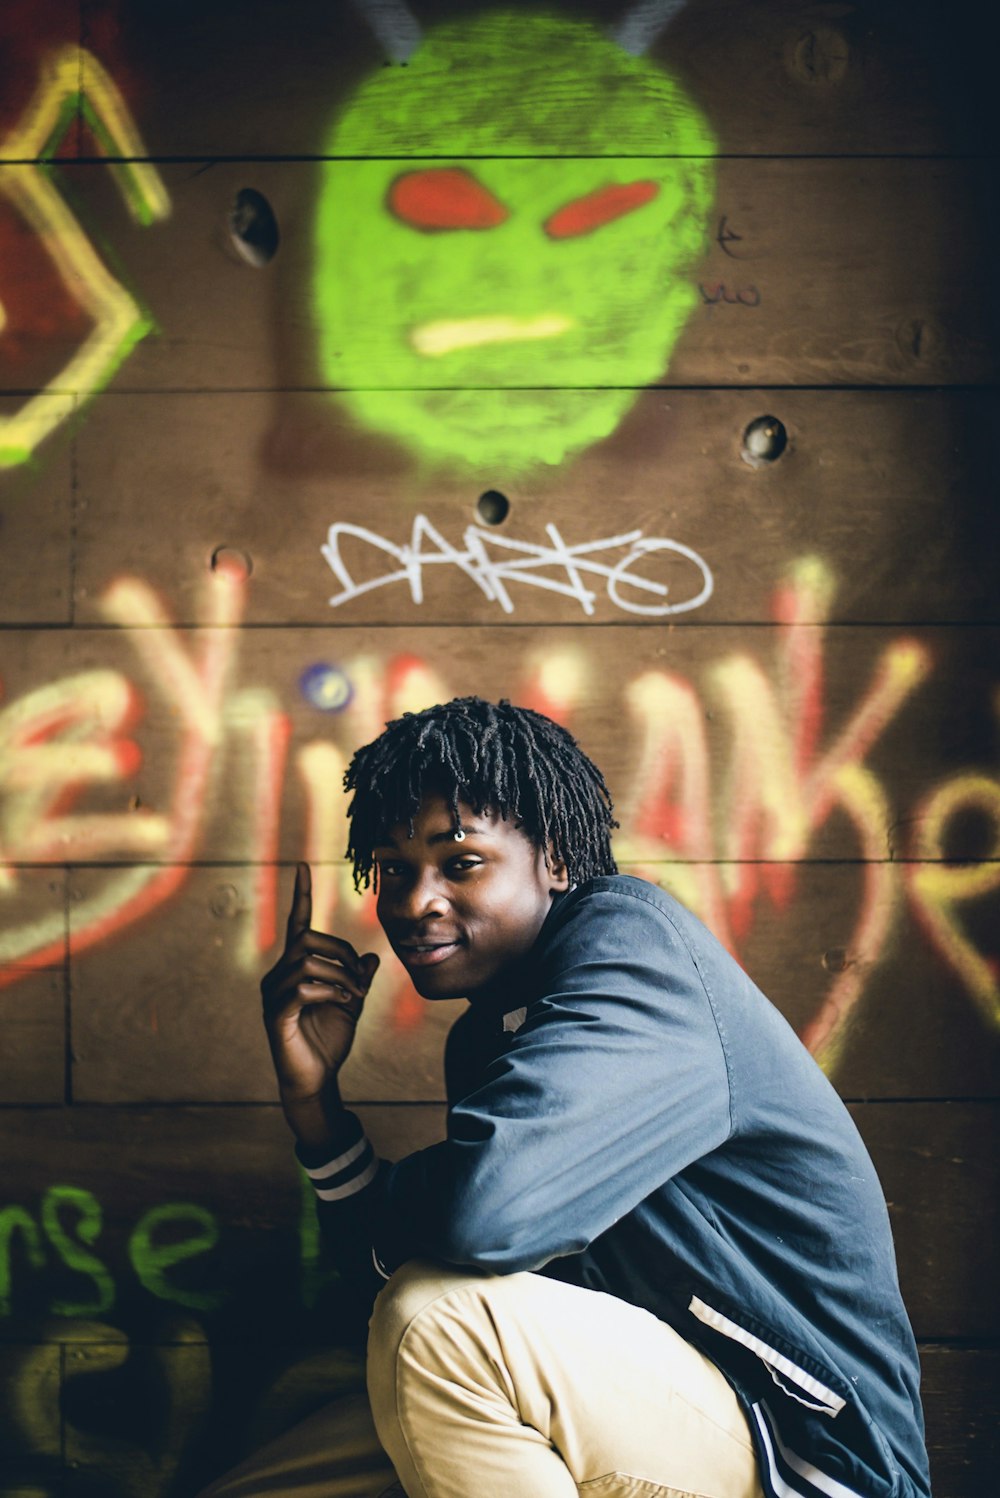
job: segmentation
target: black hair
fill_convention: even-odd
[[[617,870],[610,843],[614,807],[604,777],[566,729],[541,714],[503,700],[495,704],[476,697],[464,697],[391,721],[377,739],[357,750],[344,776],[344,789],[355,794],[348,810],[350,833],[346,857],[353,862],[356,888],[368,887],[377,876],[373,850],[393,826],[407,825],[412,837],[414,816],[427,792],[441,793],[451,806],[456,830],[461,829],[460,799],[478,815],[487,809],[519,822],[533,843],[566,867],[571,885]]]

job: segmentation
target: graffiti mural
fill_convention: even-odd
[[[915,860],[908,868],[910,896],[922,925],[934,945],[991,1023],[1000,1025],[1000,953],[983,954],[963,922],[963,912],[975,910],[977,904],[1000,887],[1000,780],[970,772],[932,790],[916,817]],[[984,862],[972,864],[948,862],[948,832],[952,825],[971,811],[989,831]],[[996,696],[997,721],[1000,725],[1000,692]]]
[[[0,222],[0,232],[15,251],[30,232],[30,254],[49,257],[69,301],[86,319],[79,348],[38,393],[29,397],[13,416],[0,416],[0,467],[21,464],[88,399],[107,384],[132,349],[153,327],[151,316],[112,271],[67,202],[52,164],[79,113],[104,155],[130,215],[140,225],[150,225],[170,215],[170,200],[157,169],[142,158],[148,154],[122,95],[97,58],[84,49],[68,45],[45,56],[37,88],[17,125],[0,140],[0,203],[5,199],[18,218]],[[23,288],[5,281],[0,286],[0,358],[18,348],[21,339],[37,336],[40,317],[43,336],[48,332],[49,307],[23,306]]]
[[[347,102],[327,138],[321,175],[315,229],[314,297],[321,375],[364,426],[404,444],[423,464],[521,471],[560,463],[615,430],[642,387],[660,378],[699,294],[688,273],[705,246],[713,189],[714,139],[704,118],[676,79],[589,24],[540,12],[498,10],[436,27],[419,41],[408,31],[406,72],[383,68],[365,80]],[[666,132],[663,155],[649,158],[643,147]],[[637,29],[622,37],[638,49],[653,38]],[[591,391],[586,404],[572,398],[581,386]]]
[[[307,1179],[296,1169],[259,1026],[257,983],[281,936],[294,861],[312,864],[314,919],[383,958],[343,1084],[381,1153],[391,1158],[441,1137],[440,1044],[454,1011],[419,1001],[346,867],[344,772],[352,750],[397,715],[467,691],[509,696],[565,723],[607,771],[616,801],[618,862],[669,890],[700,916],[778,1004],[849,1104],[884,1179],[917,1334],[938,1364],[938,1421],[960,1479],[934,1489],[967,1498],[984,1469],[981,1358],[997,1355],[986,1251],[1000,1002],[1000,707],[989,495],[990,372],[981,312],[991,264],[979,197],[982,133],[947,128],[920,15],[817,18],[808,4],[714,7],[705,0],[362,0],[259,5],[157,6],[126,0],[9,0],[0,20],[0,467],[8,470],[0,516],[0,1109],[6,1130],[0,1214],[0,1491],[28,1498],[186,1498],[252,1446],[362,1382],[355,1298],[324,1260]]]
[[[189,643],[172,623],[164,604],[140,578],[119,578],[101,599],[105,619],[123,625],[155,704],[125,672],[95,668],[36,687],[0,708],[0,899],[18,890],[18,864],[110,863],[102,880],[75,908],[69,938],[71,955],[108,940],[171,901],[189,876],[215,818],[238,787],[242,857],[254,868],[253,921],[240,960],[251,973],[274,940],[279,920],[277,865],[291,772],[304,803],[300,854],[316,865],[314,900],[317,922],[375,925],[370,901],[359,908],[343,860],[345,834],[341,778],[351,749],[376,734],[386,719],[456,694],[465,684],[413,652],[383,658],[368,652],[310,664],[288,694],[240,680],[247,574],[233,563],[206,574],[203,630]],[[664,882],[738,955],[763,900],[781,912],[818,833],[835,812],[852,828],[861,887],[856,928],[843,934],[845,948],[884,957],[907,897],[940,954],[985,1014],[1000,1020],[996,969],[961,925],[961,912],[1000,886],[996,861],[959,869],[947,862],[947,824],[971,805],[1000,836],[1000,788],[989,776],[969,774],[932,789],[917,812],[912,871],[886,857],[899,808],[868,760],[880,738],[935,671],[928,647],[904,635],[885,645],[832,737],[826,726],[825,620],[835,583],[824,563],[804,558],[775,592],[772,656],[726,651],[710,663],[700,682],[639,662],[614,691],[626,745],[617,853],[620,863]],[[584,734],[595,669],[582,642],[528,654],[513,695]],[[138,805],[120,813],[86,808],[87,797],[110,785],[127,786],[140,767],[143,718],[153,709],[169,725],[169,801],[161,812]],[[837,973],[802,1036],[825,1064],[834,1069],[871,970],[872,960]],[[61,959],[66,938],[61,910],[0,934],[1,985]],[[334,732],[302,739],[295,697],[324,712]],[[706,732],[706,709],[719,717],[728,749],[723,770],[714,769]],[[396,1023],[420,1020],[407,989],[397,994]]]
[[[422,513],[413,519],[410,544],[398,545],[364,527],[345,522],[333,523],[321,552],[341,587],[328,601],[335,608],[373,590],[399,582],[407,583],[413,603],[423,603],[424,569],[453,565],[508,616],[516,610],[507,585],[517,583],[576,600],[587,617],[594,614],[597,595],[583,579],[603,578],[608,599],[624,613],[661,618],[698,609],[711,598],[715,582],[706,561],[690,547],[666,538],[644,537],[640,529],[568,546],[554,523],[546,523],[549,546],[525,542],[472,524],[464,529],[461,548],[451,545]],[[345,562],[341,541],[350,538],[398,565],[393,571],[357,579]],[[679,588],[633,570],[645,558],[687,561]],[[599,560],[599,554],[627,549],[613,564]]]

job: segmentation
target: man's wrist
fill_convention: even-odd
[[[306,1099],[282,1097],[282,1106],[287,1121],[295,1137],[299,1155],[318,1162],[336,1155],[356,1130],[353,1116],[344,1109],[336,1082],[332,1078],[322,1092]]]
[[[356,1196],[372,1183],[378,1173],[379,1162],[359,1120],[351,1114],[347,1114],[351,1132],[336,1153],[321,1160],[303,1150],[302,1145],[296,1144],[296,1155],[311,1183],[318,1199],[325,1203],[337,1203]]]

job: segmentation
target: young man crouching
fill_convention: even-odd
[[[211,1489],[214,1498],[270,1493],[371,1498],[396,1479],[409,1498],[678,1498],[919,1498],[929,1494],[914,1342],[899,1294],[886,1206],[872,1165],[844,1105],[781,1016],[699,921],[656,885],[618,873],[610,845],[613,807],[602,775],[563,728],[529,710],[467,697],[394,722],[350,764],[350,849],[358,887],[375,883],[379,923],[424,999],[469,999],[447,1042],[448,1138],[391,1165],[380,1161],[336,1088],[379,959],[311,926],[309,869],[299,868],[284,954],[263,982],[265,1019],[284,1110],[315,1188],[322,1231],[338,1267],[375,1306],[369,1343],[368,1392],[382,1457],[364,1411],[342,1404],[320,1413]]]

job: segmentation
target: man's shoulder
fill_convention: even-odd
[[[562,896],[553,912],[552,926],[559,926],[571,919],[585,920],[610,911],[626,911],[640,919],[666,918],[671,924],[696,921],[696,917],[665,889],[645,879],[632,875],[618,873],[613,875],[601,875],[575,886]]]
[[[562,962],[601,956],[636,967],[696,968],[702,982],[712,981],[716,986],[748,981],[741,967],[700,918],[664,888],[632,874],[598,876],[573,888],[560,898],[544,925],[538,955],[544,961],[548,954]]]
[[[558,898],[543,928],[541,945],[545,948],[554,945],[608,943],[625,949],[639,945],[668,943],[688,947],[697,934],[710,935],[700,921],[667,891],[649,881],[632,875],[616,874],[595,877],[572,888]]]

